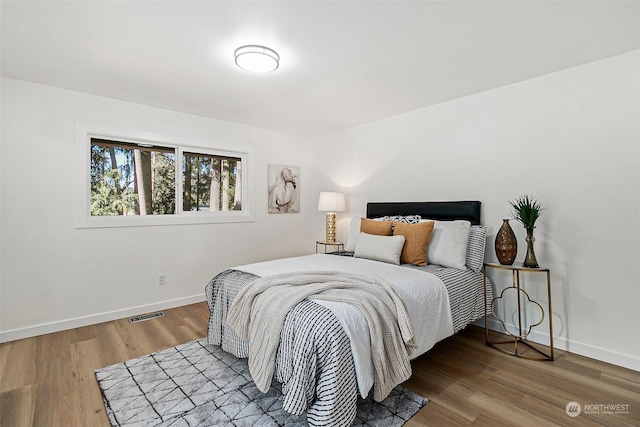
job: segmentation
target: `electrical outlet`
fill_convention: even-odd
[[[158,285],[160,285],[161,286],[166,284],[166,275],[164,274],[159,274],[158,277]]]

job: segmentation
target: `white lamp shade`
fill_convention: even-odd
[[[332,192],[321,192],[319,198],[318,207],[318,211],[335,212],[345,211],[345,197],[344,193]]]

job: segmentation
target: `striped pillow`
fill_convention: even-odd
[[[486,226],[474,225],[470,227],[466,256],[466,266],[475,272],[480,272],[483,266],[485,251],[487,228]]]
[[[392,225],[392,232],[394,231],[397,223],[411,224],[415,224],[419,223],[421,219],[421,215],[408,215],[404,216],[400,215],[395,215],[393,216],[384,216],[380,219],[383,221],[391,221]]]

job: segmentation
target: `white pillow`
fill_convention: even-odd
[[[365,233],[360,233],[357,242],[354,253],[354,257],[363,258],[399,265],[401,253],[405,242],[405,237],[401,235],[395,236],[382,236],[372,235]]]
[[[350,252],[354,252],[357,244],[360,233],[361,217],[352,217],[349,228],[349,233],[346,244],[344,250]],[[378,221],[383,221],[383,218],[374,218],[371,220]]]
[[[349,231],[347,242],[345,246],[345,251],[354,252],[357,244],[360,231],[360,225],[361,217],[353,217],[350,222]]]
[[[429,242],[427,251],[428,263],[440,265],[444,267],[448,267],[466,270],[466,262],[467,248],[471,223],[465,220],[443,221],[436,221]]]

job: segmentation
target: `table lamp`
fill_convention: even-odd
[[[319,197],[318,210],[327,212],[326,215],[326,243],[336,243],[337,233],[336,212],[343,211],[345,210],[345,197],[344,193],[330,192],[321,192]]]

